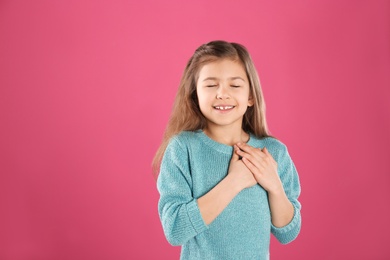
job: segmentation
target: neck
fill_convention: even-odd
[[[224,128],[220,127],[216,128],[210,127],[209,126],[204,129],[203,130],[205,134],[215,141],[224,144],[231,146],[240,142],[243,143],[248,142],[249,138],[249,134],[248,134],[244,131],[243,131],[241,127],[236,129],[237,128]]]

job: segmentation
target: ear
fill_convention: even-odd
[[[248,99],[248,107],[250,107],[254,105],[254,100],[251,94]]]

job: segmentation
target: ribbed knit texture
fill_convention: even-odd
[[[165,235],[169,243],[173,245],[182,245],[181,259],[223,260],[236,259],[269,259],[270,232],[282,243],[288,243],[295,239],[299,233],[301,225],[300,204],[297,199],[300,193],[300,185],[297,172],[285,145],[276,139],[268,137],[260,140],[251,134],[248,144],[254,147],[261,148],[266,147],[278,164],[278,171],[286,193],[295,210],[293,219],[289,224],[281,228],[274,227],[271,222],[270,210],[266,191],[259,185],[242,190],[213,222],[208,226],[204,223],[196,199],[207,193],[227,175],[229,164],[234,148],[214,141],[200,130],[192,132],[186,131],[172,138],[164,154],[157,183],[160,198],[158,206],[160,217]]]

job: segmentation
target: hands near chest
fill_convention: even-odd
[[[243,143],[239,143],[234,146],[234,152],[240,157],[242,161],[252,174],[255,179],[266,191],[270,193],[277,192],[283,189],[282,183],[279,177],[277,169],[277,163],[272,156],[265,147],[263,149],[259,148],[255,148],[247,144]]]

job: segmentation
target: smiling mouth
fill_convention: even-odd
[[[233,108],[236,106],[213,106],[215,109],[220,110],[228,110]]]

